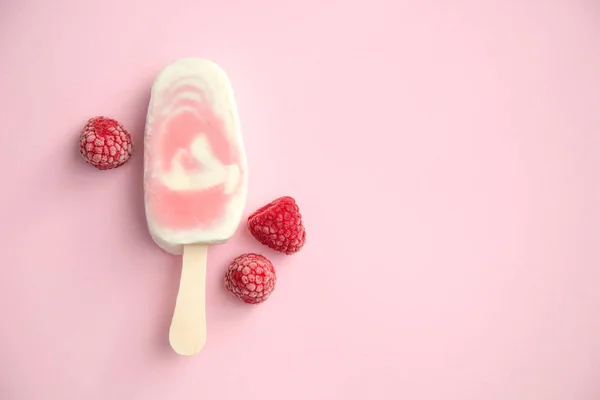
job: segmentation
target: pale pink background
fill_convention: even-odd
[[[2,175],[0,313],[0,398],[4,400],[365,399],[482,400],[596,400],[600,398],[600,8],[597,0],[504,1],[336,0],[103,1],[99,2],[2,0],[0,11],[0,170]],[[177,357],[168,347],[167,334],[178,285],[180,259],[158,250],[147,233],[142,205],[142,134],[149,89],[157,72],[168,62],[184,56],[207,56],[226,68],[237,92],[251,175],[246,213],[282,194],[298,199],[308,232],[307,246],[296,256],[281,256],[256,243],[243,228],[228,244],[210,250],[208,281],[208,342],[203,352],[192,358]],[[131,131],[138,147],[132,161],[116,171],[99,172],[83,163],[77,152],[78,132],[89,117],[101,114],[118,119]],[[261,306],[246,306],[225,291],[221,280],[227,263],[240,252],[259,251],[272,259],[280,277],[273,296]]]

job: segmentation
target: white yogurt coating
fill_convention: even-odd
[[[226,242],[235,232],[240,222],[247,197],[247,164],[237,108],[231,84],[225,72],[215,63],[206,59],[186,58],[172,63],[161,71],[153,84],[146,122],[144,141],[144,188],[145,210],[149,231],[155,243],[169,253],[182,254],[184,244],[200,243],[213,244]]]

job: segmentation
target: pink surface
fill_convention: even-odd
[[[54,2],[5,0],[0,4],[0,138],[3,187],[0,211],[2,251],[0,361],[0,397],[4,400],[62,399],[110,400],[258,399],[591,400],[600,398],[600,155],[600,5],[596,0],[432,1],[371,0],[357,1],[153,1]],[[160,251],[147,233],[142,205],[142,133],[150,86],[158,71],[176,58],[199,55],[216,60],[227,70],[235,88],[247,147],[250,179],[247,213],[280,195],[293,195],[299,202],[308,232],[307,246],[295,256],[277,255],[260,245],[242,228],[228,244],[210,250],[208,278],[208,343],[196,358],[177,357],[168,346],[167,334],[178,285],[180,259]],[[116,118],[132,133],[137,146],[131,161],[119,170],[100,172],[83,163],[77,151],[78,133],[89,117],[100,114]],[[225,291],[222,280],[229,260],[245,251],[258,251],[270,257],[278,272],[278,284],[268,303],[247,307]]]

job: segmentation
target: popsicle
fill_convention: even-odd
[[[145,128],[144,147],[144,194],[146,218],[149,231],[156,244],[169,253],[183,255],[181,279],[174,312],[169,333],[169,341],[175,352],[182,355],[194,355],[202,349],[206,340],[205,295],[206,262],[208,246],[226,242],[235,232],[240,222],[246,199],[247,183],[246,157],[235,98],[229,78],[222,68],[210,60],[195,58],[185,58],[166,66],[158,75],[152,87]]]

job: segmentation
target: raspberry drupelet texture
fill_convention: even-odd
[[[306,234],[299,208],[293,198],[288,196],[279,198],[255,211],[248,219],[248,227],[252,235],[261,243],[277,251],[287,254],[291,254],[299,251],[305,245]]]
[[[232,261],[227,270],[225,276],[225,285],[228,290],[246,303],[251,304],[258,304],[264,302],[270,295],[274,289],[276,282],[276,275],[275,270],[271,262],[265,257],[261,255],[253,253],[247,253],[239,256]]]
[[[98,169],[103,170],[118,168],[129,160],[133,152],[133,146],[130,134],[116,120],[100,116],[92,118],[86,124],[80,136],[79,151],[85,161]]]

